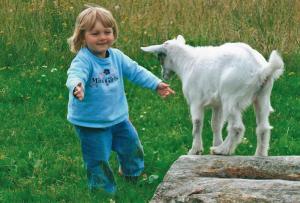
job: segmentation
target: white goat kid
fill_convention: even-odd
[[[246,44],[242,43],[227,43],[223,45],[214,47],[210,46],[206,47],[193,47],[185,44],[184,38],[179,35],[177,39],[169,40],[160,45],[154,45],[146,47],[142,47],[142,50],[158,54],[162,67],[163,78],[167,80],[170,76],[171,72],[175,72],[182,81],[182,90],[189,106],[193,124],[193,142],[192,147],[189,151],[189,154],[201,154],[203,151],[203,146],[201,133],[202,131],[205,107],[212,107],[212,116],[211,125],[213,133],[213,147],[211,147],[211,154],[229,155],[233,154],[237,146],[241,142],[245,129],[242,119],[242,111],[252,103],[255,109],[257,126],[256,130],[257,138],[257,146],[255,155],[260,156],[267,156],[269,147],[270,133],[269,115],[272,110],[270,99],[273,83],[283,72],[284,63],[279,55],[276,51],[272,51],[268,63],[261,54]],[[223,143],[222,130],[224,122],[228,122],[228,135]]]

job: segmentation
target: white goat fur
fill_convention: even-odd
[[[212,154],[228,155],[233,154],[237,146],[241,142],[245,129],[242,119],[242,111],[252,103],[254,107],[256,115],[256,122],[257,146],[255,155],[260,156],[267,156],[268,154],[271,127],[269,123],[269,115],[272,110],[270,99],[273,82],[283,73],[284,63],[277,51],[272,51],[268,62],[262,55],[245,43],[227,43],[221,46],[195,47],[186,45],[183,37],[180,34],[177,39],[169,40],[161,45],[154,45],[141,48],[145,51],[160,54],[163,71],[162,69],[164,79],[168,79],[172,71],[178,75],[182,82],[182,90],[189,106],[193,124],[193,142],[192,147],[189,151],[189,154],[201,154],[203,150],[202,137],[201,133],[202,131],[205,107],[212,107],[212,118],[211,125],[213,133],[213,147],[210,148]],[[223,143],[222,134],[222,129],[225,122],[228,122],[227,130],[228,135]]]

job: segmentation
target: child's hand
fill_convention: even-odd
[[[158,94],[162,97],[165,98],[171,94],[175,94],[175,91],[172,90],[169,86],[169,85],[163,82],[159,83],[159,84],[156,90],[157,90]]]
[[[84,91],[82,85],[82,83],[79,83],[74,89],[73,94],[75,97],[81,101],[83,100],[84,96]]]

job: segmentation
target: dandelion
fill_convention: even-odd
[[[148,177],[147,174],[143,174],[142,176],[142,180],[145,181],[149,178]]]
[[[43,50],[45,52],[49,51],[48,50],[48,48],[44,47]]]
[[[145,128],[142,128],[142,131],[145,131]]]
[[[120,5],[116,5],[114,8],[116,9],[114,10],[119,10],[120,9]]]
[[[47,76],[44,74],[42,74],[41,77],[44,78]]]
[[[144,116],[145,115],[140,115],[140,118],[143,118]]]
[[[45,65],[43,65],[42,68],[47,68],[47,66]]]

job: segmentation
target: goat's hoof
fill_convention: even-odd
[[[211,147],[210,150],[210,154],[215,155],[228,155],[230,154],[224,151],[226,150],[224,150],[219,147]]]
[[[257,151],[254,155],[254,156],[263,157],[267,157],[269,155],[266,153],[257,153]]]
[[[202,150],[195,150],[191,149],[190,151],[189,149],[188,155],[201,155],[202,154]]]

